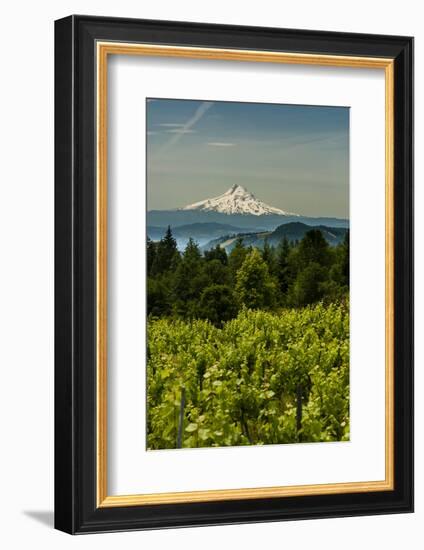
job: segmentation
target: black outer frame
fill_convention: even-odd
[[[73,15],[55,22],[55,527],[71,534],[144,529],[394,513],[413,511],[413,39],[409,37],[340,33],[330,32],[81,16]],[[96,169],[95,44],[96,40],[293,52],[372,57],[387,57],[395,60],[395,383],[395,491],[162,505],[134,506],[96,509]]]

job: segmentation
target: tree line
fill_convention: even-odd
[[[274,248],[266,240],[262,249],[243,245],[243,238],[238,238],[229,254],[219,245],[202,253],[198,245],[193,239],[189,240],[183,252],[179,251],[169,226],[164,237],[158,242],[147,239],[147,313],[153,317],[173,317],[187,319],[206,319],[218,327],[236,316],[242,308],[276,311],[286,307],[298,308],[319,302],[328,303],[341,300],[347,295],[349,286],[349,235],[347,231],[344,241],[335,247],[329,245],[319,229],[310,229],[300,241],[290,242],[285,238]]]

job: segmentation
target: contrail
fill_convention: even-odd
[[[209,109],[213,106],[214,102],[203,102],[196,110],[193,116],[178,130],[174,130],[174,134],[170,140],[164,145],[163,149],[167,149],[171,147],[177,143],[185,133],[186,135],[191,129],[203,116]]]

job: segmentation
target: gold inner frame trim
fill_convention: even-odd
[[[97,507],[138,506],[152,504],[164,504],[281,497],[385,491],[394,490],[394,134],[394,60],[389,58],[379,58],[225,49],[174,46],[98,41],[96,45],[97,63],[97,225],[97,336],[96,347],[97,373]],[[108,496],[107,488],[107,63],[109,55],[129,55],[222,60],[358,68],[384,69],[385,73],[385,219],[385,281],[386,285],[385,340],[385,480],[371,481],[217,490]]]

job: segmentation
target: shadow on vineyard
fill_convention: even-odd
[[[318,229],[310,229],[300,242],[283,239],[276,248],[265,243],[262,249],[245,246],[241,237],[228,255],[224,248],[217,247],[202,253],[194,241],[190,239],[183,253],[178,250],[170,228],[159,242],[148,241],[147,250],[148,277],[147,406],[147,449],[161,449],[340,441],[349,440],[349,234],[341,244],[331,247]]]

